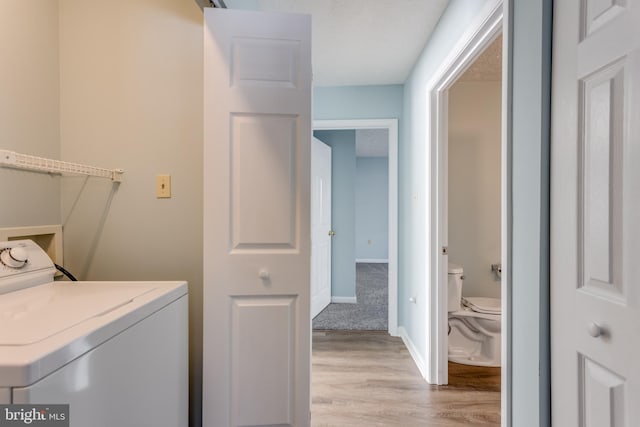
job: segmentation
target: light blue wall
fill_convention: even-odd
[[[355,297],[355,175],[356,168],[355,145],[355,130],[324,130],[314,132],[314,136],[323,142],[332,147],[332,229],[337,233],[332,239],[332,276],[332,297]]]
[[[512,150],[512,257],[511,261],[512,349],[512,425],[520,427],[550,426],[549,296],[549,144],[550,122],[550,69],[551,47],[552,1],[511,0],[512,14],[512,128],[511,132]]]
[[[345,119],[371,119],[394,118],[401,119],[403,110],[403,85],[385,85],[381,86],[351,86],[329,87],[313,87],[313,120]]]
[[[388,157],[357,157],[356,162],[355,207],[355,247],[357,260],[388,260]]]
[[[333,120],[375,119],[397,118],[399,123],[399,144],[400,150],[403,144],[402,118],[403,114],[403,85],[385,85],[381,86],[351,86],[329,87],[314,87],[313,94],[313,120]],[[354,249],[354,260],[355,258],[355,235],[353,235]],[[356,295],[354,290],[351,296]],[[404,286],[400,282],[399,287]]]
[[[428,201],[431,182],[428,181],[430,163],[427,140],[426,117],[426,85],[448,55],[463,33],[474,20],[487,1],[483,0],[451,0],[404,86],[403,139],[399,152],[399,201],[400,205],[399,220],[399,324],[406,332],[407,336],[423,359],[428,359],[430,349],[426,347],[428,298],[427,286],[429,285],[431,272],[425,267],[428,263],[427,243],[432,239],[427,227],[430,223]],[[411,296],[415,298],[415,304],[408,301]]]

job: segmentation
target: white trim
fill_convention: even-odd
[[[387,263],[390,261],[387,259],[356,259],[356,263]]]
[[[389,166],[388,171],[389,175],[388,222],[388,253],[389,257],[388,278],[389,291],[388,300],[388,333],[393,336],[398,336],[398,208],[398,119],[359,119],[357,120],[313,120],[313,130],[363,129],[388,129],[389,141]]]
[[[55,174],[76,174],[94,177],[108,178],[112,181],[118,183],[122,182],[122,176],[125,172],[121,169],[108,169],[82,164],[68,162],[19,153],[12,151],[0,149],[0,166],[11,168],[37,171]]]
[[[502,266],[501,281],[501,308],[502,316],[501,323],[502,327],[501,334],[501,391],[501,427],[512,427],[513,416],[512,391],[513,372],[511,363],[512,357],[512,294],[511,290],[512,276],[511,272],[512,258],[512,149],[511,141],[512,125],[512,93],[513,83],[512,62],[513,58],[512,23],[512,2],[504,0],[503,9],[503,39],[502,50],[503,54],[502,69],[502,137],[501,160],[501,184],[502,188],[501,201],[501,262]]]
[[[398,326],[398,334],[407,348],[422,376],[425,378],[427,377],[427,368],[425,362],[417,348],[407,333],[407,332],[403,326]]]
[[[447,202],[448,108],[448,90],[457,79],[495,38],[499,33],[503,33],[503,48],[509,45],[508,16],[503,14],[503,0],[493,0],[487,4],[476,20],[462,36],[456,46],[426,86],[428,113],[426,118],[431,150],[427,154],[427,182],[431,181],[430,212],[431,219],[430,231],[434,237],[429,248],[429,283],[436,284],[426,289],[429,296],[429,311],[427,315],[428,381],[435,384],[446,384],[448,380],[448,354],[447,271],[448,257],[441,254],[441,247],[448,246]],[[510,149],[506,135],[508,112],[508,93],[510,73],[507,65],[510,55],[509,49],[505,49],[503,57],[502,154],[501,172],[502,176],[502,259],[503,271],[509,272],[511,234],[509,226],[510,180]],[[509,275],[503,274],[501,288],[503,297],[502,369],[502,426],[510,426],[511,402],[511,373],[510,369],[511,339],[509,334],[511,317],[508,284]]]
[[[354,297],[350,297],[332,296],[331,299],[331,303],[342,303],[353,304],[357,304],[357,300],[355,296]]]

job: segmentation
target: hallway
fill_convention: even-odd
[[[446,386],[430,386],[421,376],[400,338],[390,336],[385,332],[354,332],[324,331],[313,333],[312,402],[312,426],[432,426],[437,427],[472,426],[500,426],[500,368],[473,367],[449,363],[450,384]]]

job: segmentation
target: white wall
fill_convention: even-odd
[[[42,157],[59,158],[60,153],[59,132],[59,72],[58,49],[58,0],[42,1],[2,0],[0,4],[0,148]],[[60,224],[60,178],[38,173],[0,168],[0,227]]]
[[[125,169],[124,182],[116,187],[106,180],[65,177],[62,184],[62,207],[65,230],[64,248],[69,270],[83,279],[100,280],[188,280],[190,296],[190,381],[192,425],[199,425],[201,406],[202,256],[203,46],[202,12],[194,1],[176,0],[111,0],[107,2],[64,0],[60,4],[61,153],[66,160]],[[171,174],[172,199],[159,199],[155,196],[155,174]]]
[[[448,192],[448,218],[449,260],[463,266],[465,278],[463,296],[480,296],[500,298],[500,281],[491,270],[491,264],[500,263],[501,257],[501,98],[501,82],[464,82],[456,82],[449,91]]]

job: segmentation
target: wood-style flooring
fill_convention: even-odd
[[[449,386],[431,386],[423,379],[400,338],[390,336],[384,332],[313,331],[312,396],[312,426],[432,426],[437,427],[472,426],[500,426],[500,368],[475,367],[449,363]]]

